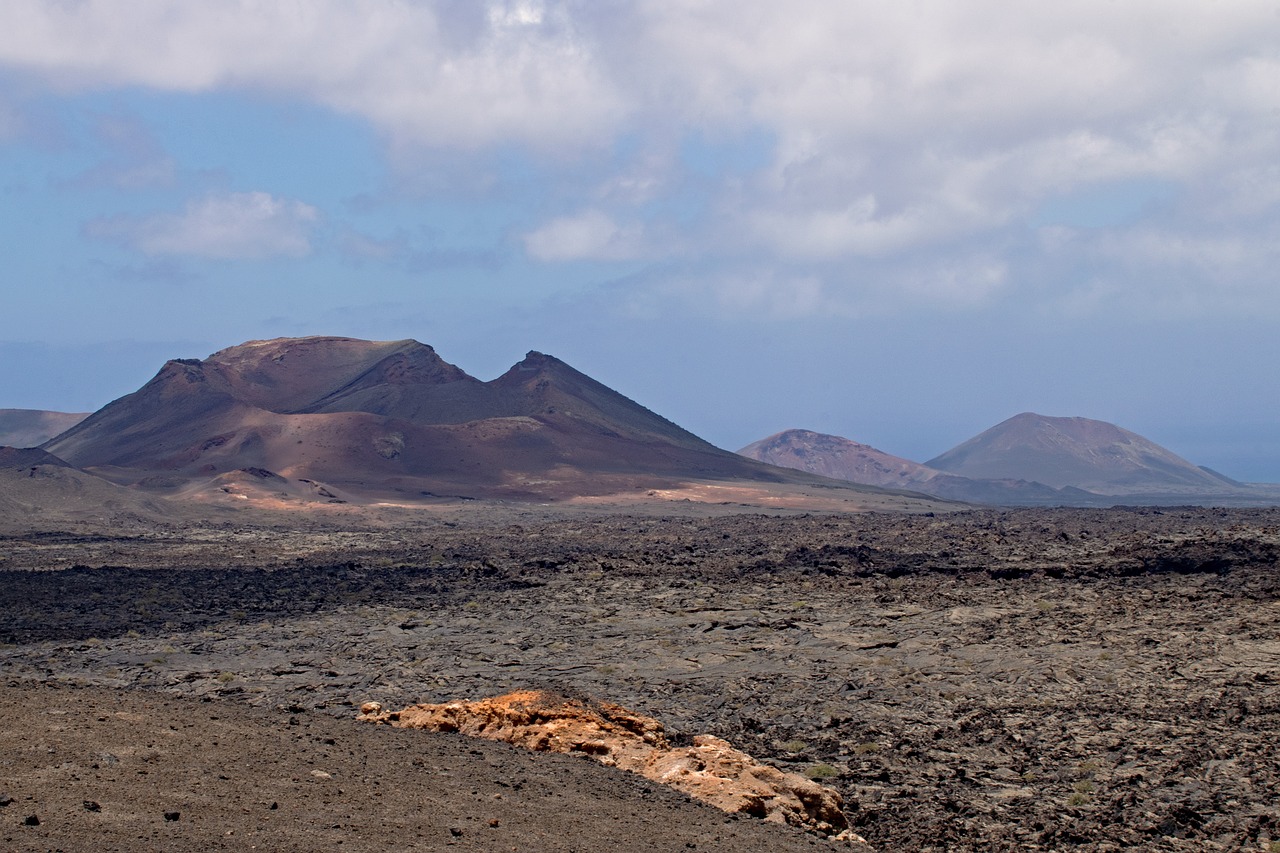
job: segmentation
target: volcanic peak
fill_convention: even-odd
[[[667,488],[692,479],[747,480],[775,483],[802,481],[721,450],[553,357],[534,350],[499,378],[483,383],[441,359],[431,347],[412,340],[373,342],[337,336],[251,342],[221,350],[203,360],[173,359],[142,389],[115,401],[42,447],[70,463],[124,484],[225,493],[230,484],[217,481],[225,473],[255,467],[292,480],[328,483],[350,495],[414,500],[421,495],[483,495],[516,499],[610,494]]]
[[[1231,480],[1202,469],[1140,435],[1105,422],[1079,417],[1050,417],[1028,412],[1016,415],[925,463],[929,467],[968,477],[985,478],[1021,478],[1059,487],[1068,485],[1109,494],[1179,488],[1224,488],[1236,485]]]
[[[283,414],[328,411],[362,411],[362,392],[379,385],[440,385],[472,379],[467,374],[440,358],[430,346],[411,340],[376,342],[349,338],[315,336],[254,341],[215,352],[202,364],[223,376],[237,397],[259,408]]]

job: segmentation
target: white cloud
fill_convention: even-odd
[[[184,2],[171,0],[8,0],[0,36],[0,65],[67,90],[136,86],[192,93],[231,89],[302,98],[371,122],[400,150],[426,147],[465,156],[478,148],[531,147],[556,161],[550,171],[563,179],[555,207],[580,212],[548,221],[522,236],[527,254],[544,262],[694,257],[737,270],[754,263],[795,265],[795,279],[823,281],[825,299],[842,288],[841,264],[873,258],[883,281],[906,281],[924,256],[958,270],[987,268],[1004,273],[921,277],[937,286],[889,288],[907,305],[940,291],[981,301],[1011,290],[1015,262],[1002,255],[1046,201],[1098,183],[1155,180],[1173,185],[1161,233],[1195,235],[1206,223],[1236,234],[1241,254],[1266,253],[1277,215],[1273,153],[1280,148],[1280,18],[1265,0],[1139,0],[1010,5],[1006,0],[926,0],[916,3],[833,3],[828,0],[704,0],[682,3],[495,0],[480,2],[355,0]],[[683,139],[752,133],[772,142],[770,163],[701,179],[695,201],[676,154]],[[1219,264],[1201,280],[1244,275],[1247,264]],[[303,217],[294,215],[292,251],[307,243]],[[137,245],[168,246],[132,221]]]
[[[917,211],[908,211],[888,216],[877,216],[876,198],[867,195],[840,209],[804,210],[794,212],[758,211],[752,215],[750,231],[785,255],[802,258],[823,259],[850,255],[879,256],[899,250],[915,242],[926,225]]]
[[[299,201],[278,198],[264,192],[246,192],[210,196],[188,203],[181,212],[156,214],[148,217],[121,216],[94,220],[85,227],[90,236],[119,240],[149,255],[185,255],[221,259],[259,259],[277,256],[301,257],[311,253],[310,232],[319,218],[316,208]]]
[[[202,92],[218,89],[257,89],[299,96],[373,121],[393,136],[427,144],[471,146],[512,141],[548,146],[603,140],[624,109],[574,20],[562,9],[528,2],[479,4],[383,2],[379,0],[315,0],[303,4],[238,0],[222,3],[177,3],[164,0],[83,0],[66,3],[14,0],[5,8],[5,25],[0,31],[0,63],[42,75],[60,87],[81,89],[135,84],[170,91]]]
[[[637,228],[620,226],[607,213],[592,209],[575,215],[556,218],[523,236],[525,247],[530,256],[542,261],[617,260],[635,257],[641,250],[641,234]]]
[[[615,284],[620,310],[629,317],[652,319],[666,315],[672,304],[680,305],[681,313],[712,313],[738,318],[763,316],[780,321],[808,317],[818,313],[850,314],[846,307],[830,299],[820,276],[798,275],[778,268],[743,268],[708,271],[662,271]]]

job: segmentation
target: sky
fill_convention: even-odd
[[[168,358],[198,358],[245,340],[316,334],[422,341],[478,379],[494,379],[531,349],[549,353],[727,450],[793,426],[842,435],[921,462],[1021,411],[1109,420],[1239,480],[1280,482],[1280,6],[1249,0],[1084,0],[1061,4],[986,1],[552,0],[225,0],[5,0],[0,14],[0,407],[90,411],[143,385]]]

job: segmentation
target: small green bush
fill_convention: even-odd
[[[828,764],[820,763],[811,766],[805,771],[804,775],[811,780],[816,781],[820,781],[838,776],[839,772],[836,768]]]

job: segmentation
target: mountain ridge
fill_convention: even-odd
[[[315,483],[333,499],[411,501],[443,495],[523,500],[669,492],[694,479],[766,486],[852,489],[880,501],[896,491],[858,487],[755,462],[718,448],[551,355],[533,351],[496,379],[484,383],[439,357],[430,346],[412,340],[377,342],[351,338],[318,336],[254,341],[220,350],[205,359],[170,359],[141,389],[114,401],[41,447],[77,467],[129,487],[254,500],[271,493],[283,501],[294,496],[267,473],[289,483]]]
[[[802,429],[788,429],[748,445],[737,453],[768,463],[864,484],[913,490],[945,499],[977,503],[1008,505],[1054,505],[1088,498],[1087,493],[1068,492],[1019,478],[975,479],[953,475],[846,438]]]
[[[923,464],[891,455],[847,438],[798,429],[785,430],[742,448],[739,452],[757,460],[866,484],[885,485],[917,491],[950,500],[1010,506],[1110,506],[1118,503],[1139,504],[1213,503],[1269,506],[1280,500],[1280,486],[1241,483],[1203,466],[1196,466],[1146,438],[1106,422],[1083,418],[1054,418],[1023,412]]]

